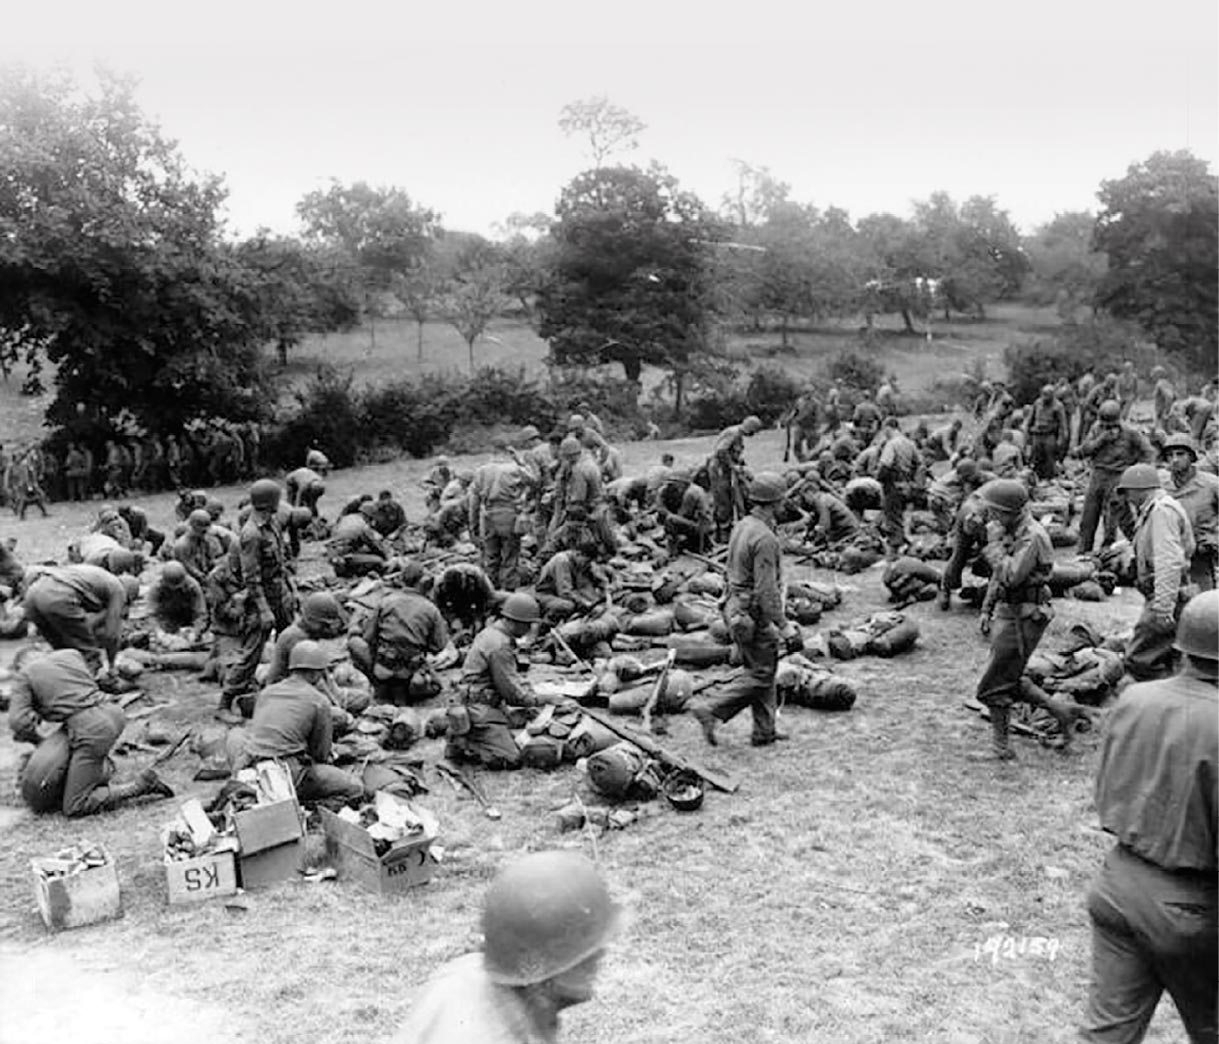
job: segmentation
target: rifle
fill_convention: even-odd
[[[648,700],[642,710],[642,727],[649,732],[658,732],[662,731],[659,725],[654,725],[652,718],[653,711],[664,692],[669,674],[676,657],[676,649],[670,649],[657,677]]]
[[[741,783],[735,778],[710,769],[698,762],[684,757],[662,746],[650,736],[634,728],[625,725],[611,717],[584,706],[583,713],[616,735],[634,744],[647,754],[657,759],[668,768],[693,772],[714,788],[726,793],[736,793]]]
[[[482,808],[487,818],[494,820],[502,819],[502,813],[492,804],[481,789],[467,773],[445,762],[436,762],[435,766],[438,772],[465,787],[475,798]]]
[[[687,551],[683,553],[688,557],[692,558],[710,568],[721,573],[727,573],[726,566],[710,558],[691,551]]]

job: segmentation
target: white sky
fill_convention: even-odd
[[[551,211],[561,186],[584,167],[581,145],[558,131],[558,112],[567,101],[602,93],[649,124],[634,161],[656,158],[713,206],[734,183],[731,157],[770,168],[802,201],[845,207],[855,219],[878,209],[907,214],[910,201],[944,188],[960,201],[971,194],[994,195],[1025,230],[1065,209],[1094,209],[1096,187],[1157,150],[1188,147],[1214,165],[1219,157],[1219,5],[1213,0],[1025,0],[995,5],[966,0],[818,4],[809,0],[571,2],[567,0],[495,0],[376,3],[256,0],[179,4],[141,0],[34,1],[6,14],[0,36],[0,60],[87,67],[94,58],[141,77],[140,100],[197,168],[225,175],[233,231],[296,231],[294,202],[332,178],[398,185],[442,213],[446,226],[487,233],[512,211]]]

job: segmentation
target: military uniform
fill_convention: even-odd
[[[1025,425],[1025,431],[1028,438],[1030,453],[1030,464],[1038,479],[1048,481],[1053,478],[1058,460],[1069,442],[1070,430],[1066,411],[1062,403],[1056,398],[1047,403],[1040,396],[1028,409]]]
[[[1173,648],[1177,619],[1190,594],[1187,588],[1189,564],[1194,551],[1194,536],[1184,507],[1162,490],[1154,490],[1138,511],[1133,545],[1138,589],[1146,601],[1126,649],[1126,671],[1138,680],[1152,680],[1171,671],[1175,657]]]
[[[80,651],[93,670],[101,668],[103,647],[112,661],[117,649],[126,595],[122,582],[103,568],[84,564],[62,567],[39,567],[25,594],[24,605],[26,616],[55,649],[74,649]]]
[[[671,551],[677,553],[688,550],[703,554],[708,550],[714,525],[714,513],[711,499],[706,490],[692,482],[672,482],[662,486],[658,499],[668,544]]]
[[[1088,908],[1092,923],[1092,977],[1083,1039],[1094,1043],[1131,1044],[1142,1040],[1164,989],[1169,991],[1192,1042],[1215,1041],[1219,958],[1217,952],[1216,850],[1219,766],[1219,690],[1214,679],[1187,665],[1179,675],[1165,680],[1133,685],[1122,694],[1110,714],[1101,750],[1095,803],[1102,828],[1117,839],[1089,890]]]
[[[70,755],[62,804],[63,814],[72,817],[93,814],[112,806],[112,796],[107,785],[112,771],[108,756],[127,724],[123,711],[100,691],[89,666],[78,649],[61,649],[31,660],[17,676],[12,691],[9,718],[14,740],[39,743],[37,726],[40,721],[61,722],[69,742]]]
[[[577,564],[574,551],[557,551],[544,565],[535,584],[536,599],[544,615],[551,619],[564,619],[578,610],[586,611],[597,603],[598,592],[586,563]]]
[[[388,593],[368,619],[362,634],[367,646],[375,698],[379,701],[398,704],[412,702],[435,694],[425,656],[443,651],[449,640],[448,628],[438,607],[423,595],[413,590],[395,590]],[[411,687],[416,675],[424,675],[417,684]]]
[[[1022,698],[1021,683],[1025,668],[1053,616],[1047,582],[1053,565],[1053,549],[1049,538],[1042,525],[1026,513],[1018,524],[1015,533],[1001,541],[990,541],[983,552],[991,568],[991,583],[995,608],[990,640],[990,658],[977,687],[977,699],[985,705],[1006,711],[1016,701]]]
[[[852,415],[852,422],[865,444],[871,441],[879,429],[883,419],[883,413],[874,402],[865,399],[857,404]]]
[[[200,636],[207,630],[209,613],[206,599],[202,587],[196,579],[187,574],[183,583],[176,586],[165,582],[163,577],[154,584],[149,593],[149,605],[152,618],[161,629],[171,633],[188,628]]]
[[[604,543],[606,521],[600,510],[602,506],[603,488],[600,470],[588,454],[583,454],[560,472],[556,483],[555,506],[548,539],[542,551],[542,557],[547,557],[555,551],[576,546],[589,538]]]
[[[744,492],[742,487],[744,466],[744,431],[742,425],[733,425],[724,429],[717,438],[709,464],[710,491],[713,502],[714,519],[718,538],[722,539],[727,536],[731,527],[745,512]]]
[[[1176,398],[1176,394],[1172,384],[1165,378],[1159,378],[1154,387],[1153,396],[1154,421],[1157,428],[1166,428],[1168,418]]]
[[[338,520],[328,542],[327,557],[337,577],[344,578],[362,576],[372,571],[384,568],[388,558],[387,549],[379,533],[374,530],[363,512],[341,516]]]
[[[747,707],[752,711],[752,743],[765,746],[775,740],[776,676],[780,632],[786,622],[781,597],[781,549],[773,528],[754,511],[735,526],[729,542],[726,567],[728,591],[723,613],[726,624],[740,651],[746,674],[709,701],[707,709],[718,721],[725,722]]]
[[[814,532],[830,543],[841,543],[849,541],[857,535],[861,527],[859,519],[839,497],[829,491],[821,490],[811,492],[805,496],[804,501],[813,517],[810,523],[810,531]]]
[[[469,494],[470,530],[481,542],[483,567],[493,585],[498,589],[513,590],[519,585],[519,563],[521,536],[517,531],[518,516],[529,481],[529,473],[523,467],[508,459],[500,458],[485,463],[476,470]]]
[[[1092,459],[1092,473],[1085,496],[1080,525],[1079,550],[1083,553],[1092,553],[1096,530],[1103,513],[1105,528],[1104,544],[1111,543],[1119,529],[1131,533],[1133,525],[1132,515],[1125,498],[1113,495],[1122,471],[1132,464],[1151,461],[1153,453],[1150,443],[1140,432],[1124,424],[1106,429],[1115,434],[1107,435],[1105,426],[1097,422],[1079,447],[1079,456]]]
[[[501,621],[487,626],[475,637],[466,655],[459,684],[468,724],[464,732],[451,730],[446,755],[455,759],[475,762],[492,769],[514,769],[520,767],[521,754],[509,725],[504,707],[538,707],[543,702],[523,684],[518,674],[514,640]]]
[[[285,479],[285,484],[289,505],[307,507],[313,516],[317,517],[319,513],[317,505],[320,498],[325,492],[325,485],[322,476],[308,467],[301,467],[290,472]]]
[[[235,769],[240,769],[264,760],[277,760],[283,762],[291,774],[298,798],[305,802],[327,801],[346,802],[364,797],[364,785],[354,776],[329,764],[331,758],[333,731],[331,704],[324,694],[302,677],[292,676],[262,690],[255,702],[252,721],[244,737]]]
[[[1185,509],[1192,529],[1195,545],[1189,568],[1189,580],[1202,591],[1214,589],[1216,585],[1216,569],[1219,556],[1219,477],[1193,468],[1190,475],[1178,486],[1171,475],[1165,487],[1166,492]]]
[[[895,554],[905,542],[904,513],[915,491],[922,483],[925,473],[922,455],[909,437],[895,432],[884,444],[878,456],[877,475],[882,487],[882,509],[888,546],[891,554]]]

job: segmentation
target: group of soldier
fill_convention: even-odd
[[[22,519],[29,507],[38,507],[45,517],[47,502],[64,501],[82,502],[99,497],[110,500],[134,494],[179,489],[185,486],[217,486],[257,476],[261,471],[262,428],[256,421],[238,422],[216,419],[191,423],[181,434],[114,435],[95,444],[77,439],[64,444],[28,443],[7,451],[0,445],[0,507],[7,505]]]
[[[702,465],[680,469],[667,454],[642,475],[624,476],[621,456],[588,406],[544,438],[534,426],[495,439],[491,459],[468,471],[438,459],[425,481],[429,516],[417,530],[425,550],[471,542],[479,562],[440,563],[404,541],[412,527],[389,490],[345,503],[331,524],[319,512],[329,462],[316,450],[283,481],[255,480],[230,529],[219,504],[202,491],[181,495],[173,537],[155,532],[130,509],[102,509],[93,538],[78,542],[74,565],[30,568],[11,585],[30,621],[57,651],[23,665],[13,729],[33,739],[39,720],[63,722],[70,750],[68,814],[87,814],[131,797],[169,792],[154,773],[112,783],[105,756],[123,727],[95,681],[105,659],[113,665],[126,611],[139,593],[140,549],[163,560],[149,599],[162,627],[213,640],[207,668],[220,684],[219,714],[244,726],[234,766],[274,757],[289,765],[302,800],[345,802],[364,795],[362,780],[329,764],[334,717],[350,697],[335,681],[323,643],[344,635],[351,661],[366,680],[367,698],[407,704],[439,693],[428,661],[459,635],[464,651],[460,677],[445,714],[446,756],[495,770],[519,767],[515,711],[572,701],[533,690],[518,669],[517,646],[539,628],[575,616],[595,616],[615,595],[614,567],[625,536],[658,525],[672,554],[723,555],[723,618],[744,669],[734,682],[689,706],[708,744],[719,743],[718,726],[749,709],[752,744],[765,747],[787,737],[777,726],[775,679],[779,659],[803,649],[801,631],[784,611],[782,531],[825,547],[852,540],[875,526],[884,556],[893,563],[910,542],[911,508],[926,507],[952,544],[939,602],[948,610],[966,564],[990,579],[980,623],[992,650],[977,691],[992,723],[987,759],[1012,760],[1008,716],[1016,701],[1044,705],[1071,733],[1070,711],[1031,682],[1024,670],[1053,615],[1048,588],[1052,543],[1029,507],[1040,485],[1091,462],[1079,539],[1082,553],[1126,535],[1133,540],[1138,584],[1146,602],[1126,654],[1131,680],[1181,689],[1175,667],[1184,654],[1214,712],[1215,626],[1201,621],[1196,593],[1215,589],[1217,496],[1212,392],[1190,413],[1167,409],[1149,436],[1135,428],[1121,399],[1100,398],[1083,433],[1052,384],[1021,412],[1002,389],[992,389],[972,441],[960,420],[905,430],[898,414],[896,381],[847,408],[842,390],[804,397],[791,413],[790,460],[771,472],[746,465],[746,443],[764,427],[755,416],[723,429]],[[300,596],[294,564],[303,540],[322,538],[337,578],[379,577],[385,593],[356,619],[327,589]],[[1125,796],[1103,816],[1155,885],[1203,862],[1213,876],[1214,851],[1149,852],[1141,837],[1160,836]],[[1098,930],[1098,975],[1111,984],[1123,959],[1112,952],[1118,932],[1108,922]],[[610,933],[604,917],[593,949],[564,957],[558,976],[599,953]],[[1106,900],[1121,907],[1132,879],[1120,865],[1110,876]],[[1131,1003],[1101,990],[1093,1015],[1099,1026],[1109,1008]],[[269,674],[259,684],[257,669],[272,638]],[[1207,420],[1192,431],[1173,431],[1176,416],[1191,422]],[[1179,741],[1196,760],[1197,731]],[[1149,744],[1146,724],[1132,724],[1139,744]]]

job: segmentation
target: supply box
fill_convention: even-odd
[[[376,801],[357,812],[347,809],[337,815],[323,808],[321,814],[328,855],[342,878],[349,878],[382,895],[399,894],[430,880],[439,861],[439,853],[432,848],[439,832],[438,820],[431,812],[402,800],[386,792],[377,792]]]
[[[51,930],[70,929],[121,917],[122,905],[116,865],[104,845],[83,841],[48,857],[31,859],[36,901],[44,923]]]

